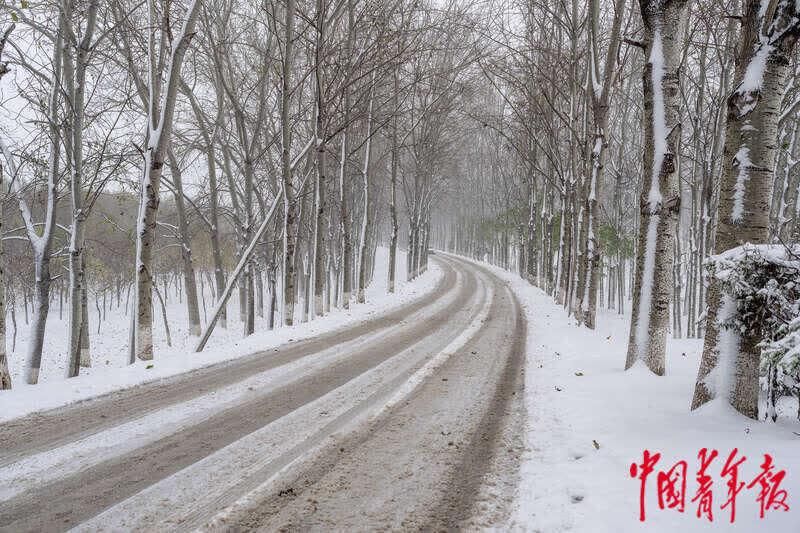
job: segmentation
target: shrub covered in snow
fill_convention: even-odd
[[[775,405],[781,396],[800,396],[800,246],[768,245],[753,245],[747,244],[714,257],[708,262],[715,276],[722,284],[722,290],[736,300],[737,313],[721,326],[727,328],[734,328],[744,335],[761,339],[762,356],[761,363],[762,388],[766,393],[768,415],[775,419]]]
[[[800,401],[800,316],[796,316],[792,321],[779,327],[776,341],[766,341],[764,347],[764,356],[762,360],[762,372],[765,376],[768,388],[771,393],[769,399],[770,414],[775,420],[775,404],[780,393],[796,395]],[[800,310],[797,301],[794,306],[796,314],[800,315]],[[798,419],[800,419],[800,403],[798,409]]]

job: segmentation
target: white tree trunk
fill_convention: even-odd
[[[5,318],[6,314],[5,267],[5,257],[3,253],[2,239],[0,239],[0,390],[12,389],[12,385],[10,373],[8,369],[6,343],[6,329]],[[5,29],[0,39],[0,81],[7,70],[7,65],[2,60],[5,44],[14,28],[13,24]],[[0,204],[0,236],[4,227],[2,222],[3,218],[3,213],[2,204]],[[0,188],[2,188],[4,175],[3,165],[0,162]]]
[[[297,226],[295,198],[292,187],[291,154],[291,125],[289,121],[289,115],[291,103],[291,82],[293,47],[295,6],[294,0],[287,0],[285,18],[284,51],[282,77],[281,100],[282,177],[284,206],[283,231],[283,259],[282,263],[283,281],[283,302],[282,311],[283,321],[286,326],[293,325],[296,294],[296,259],[295,254]]]
[[[154,0],[150,0],[148,12],[150,16],[149,55],[150,78],[149,83],[149,105],[147,143],[144,158],[144,169],[140,189],[140,203],[137,221],[136,280],[135,345],[134,353],[140,360],[151,360],[153,356],[153,307],[152,303],[153,281],[152,259],[156,235],[157,216],[160,200],[160,185],[167,148],[171,132],[182,63],[193,33],[200,6],[199,0],[193,0],[188,7],[184,23],[171,45],[166,42],[166,29],[162,28],[160,45],[162,52],[157,53],[155,44],[157,27]],[[162,63],[162,55],[167,47],[172,51],[163,64],[166,72],[165,89],[162,97],[162,73],[158,71]]]
[[[641,12],[645,27],[645,51],[647,62],[643,77],[645,101],[644,138],[644,176],[641,203],[633,309],[626,364],[628,369],[638,360],[642,360],[653,373],[663,376],[665,369],[666,335],[669,325],[672,288],[673,245],[680,204],[679,184],[677,171],[678,145],[680,137],[680,89],[679,68],[685,41],[687,0],[650,0],[641,4]]]
[[[185,205],[182,173],[175,155],[168,148],[168,155],[178,221],[178,235],[181,253],[181,263],[186,293],[187,314],[189,321],[189,334],[193,336],[199,336],[201,329],[197,286],[191,247],[191,238]]]
[[[364,192],[364,199],[359,250],[358,281],[358,286],[357,299],[358,303],[364,303],[367,278],[367,233],[370,222],[369,172],[371,160],[372,138],[374,103],[374,92],[375,74],[373,72],[370,84],[370,94],[368,107],[367,126],[364,163],[362,173]]]

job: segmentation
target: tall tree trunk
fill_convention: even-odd
[[[572,206],[573,186],[571,182],[571,178],[568,178],[564,184],[564,191],[561,197],[562,208],[561,212],[558,253],[558,269],[557,273],[558,277],[557,283],[558,287],[557,302],[562,305],[568,305],[568,299],[569,280],[571,276],[572,246],[572,221],[573,213]]]
[[[201,328],[196,279],[192,256],[191,243],[191,238],[185,205],[182,180],[182,172],[174,154],[170,148],[168,152],[170,169],[175,199],[178,222],[178,234],[180,241],[181,263],[186,293],[186,299],[189,324],[189,333],[193,336],[199,336]]]
[[[195,116],[200,126],[200,133],[203,137],[204,147],[204,153],[208,169],[209,189],[208,230],[212,256],[216,294],[216,301],[220,299],[225,287],[225,278],[219,234],[219,191],[217,171],[217,164],[212,136],[208,122],[205,118],[202,107],[187,85],[181,84],[182,90],[189,100]],[[224,97],[222,87],[216,89],[218,114],[215,126],[221,123],[224,110]],[[227,328],[227,312],[223,307],[219,320],[220,327]]]
[[[369,172],[371,160],[372,137],[374,102],[374,94],[375,74],[373,72],[370,84],[370,94],[368,108],[365,153],[362,175],[364,188],[363,195],[364,204],[363,209],[359,251],[358,288],[357,299],[358,303],[364,303],[367,278],[367,253],[368,237],[367,232],[370,225],[370,212],[371,208],[369,190]]]
[[[85,277],[86,267],[86,255],[84,252],[81,256],[81,271],[83,279],[81,279],[81,320],[80,343],[80,367],[91,367],[90,346],[89,328],[88,307],[88,289]]]
[[[2,239],[0,239],[0,390],[7,390],[12,388],[12,383],[7,361],[6,336],[6,325],[5,321],[6,311],[6,287],[5,264],[5,257],[2,244]],[[11,33],[14,29],[16,25],[12,24],[5,29],[0,39],[0,81],[4,74],[8,72],[7,65],[2,59],[5,45]],[[0,202],[0,235],[2,235],[3,229],[3,212],[2,205]],[[2,188],[4,175],[4,168],[2,163],[0,163],[0,188]],[[12,306],[12,317],[14,317],[14,311]]]
[[[47,317],[49,312],[49,293],[51,282],[49,253],[37,251],[34,255],[35,290],[34,294],[33,317],[28,352],[28,384],[37,384],[41,366],[42,354]]]
[[[672,288],[673,246],[680,205],[679,177],[677,173],[678,146],[680,138],[680,86],[679,69],[685,43],[687,0],[650,0],[641,2],[641,13],[645,28],[645,52],[647,61],[643,74],[644,104],[644,141],[643,180],[635,279],[633,311],[626,363],[626,369],[641,359],[654,374],[663,375],[665,371],[666,336],[669,326]]]
[[[391,141],[390,198],[389,204],[390,216],[390,238],[389,247],[387,292],[391,293],[395,293],[396,264],[398,237],[397,192],[397,183],[399,159],[398,134],[398,119],[399,73],[396,67],[393,72],[394,91],[393,92],[393,109]]]
[[[322,61],[325,33],[325,10],[327,3],[323,0],[316,0],[316,30],[314,67],[316,100],[316,159],[317,171],[315,187],[315,205],[313,247],[313,260],[312,271],[314,300],[313,313],[317,316],[322,316],[325,311],[323,299],[326,277],[326,263],[324,255],[326,229],[325,225],[326,209],[326,176],[327,170],[326,143],[327,133],[326,129],[327,113],[324,91],[324,76]]]
[[[580,318],[587,328],[594,330],[596,319],[598,280],[601,256],[600,243],[597,233],[599,228],[599,198],[602,191],[606,150],[608,143],[606,132],[608,125],[608,112],[612,82],[616,76],[616,63],[621,37],[621,27],[625,12],[625,0],[616,0],[610,40],[602,71],[599,64],[598,33],[600,10],[600,0],[591,0],[590,29],[589,72],[591,84],[590,99],[594,129],[591,145],[588,191],[586,197],[584,226],[585,224],[584,260],[586,264],[580,301]]]
[[[83,136],[85,113],[84,107],[85,103],[86,73],[88,67],[91,43],[95,29],[98,4],[96,0],[89,3],[86,15],[87,22],[84,33],[76,48],[74,63],[71,54],[66,54],[65,69],[65,84],[67,88],[71,123],[71,150],[70,189],[72,200],[72,224],[69,248],[69,300],[68,377],[78,376],[80,367],[90,365],[88,350],[84,357],[81,345],[84,328],[88,333],[88,325],[84,327],[83,299],[86,291],[86,278],[84,254],[85,240],[85,224],[89,214],[84,206],[83,171]],[[71,13],[65,15],[65,24],[71,24]],[[72,2],[64,4],[71,10]]]
[[[267,322],[268,330],[273,331],[275,324],[275,314],[277,303],[277,297],[276,278],[275,267],[268,269],[268,276],[269,298],[267,316]]]
[[[256,309],[256,313],[259,318],[264,318],[264,286],[262,272],[257,260],[252,262],[255,283],[256,303],[255,301]]]
[[[342,308],[349,309],[350,300],[352,289],[352,253],[350,216],[347,204],[347,186],[350,130],[350,88],[347,83],[344,88],[343,104],[344,122],[344,129],[342,133],[340,161],[339,176],[340,230],[342,242],[342,260],[341,272],[342,280],[341,294]],[[355,35],[355,9],[353,0],[348,0],[348,35],[346,43],[346,58],[350,58],[352,52]],[[350,66],[348,63],[348,75]]]
[[[193,0],[188,8],[183,26],[170,45],[166,40],[166,28],[162,28],[160,46],[162,50],[172,49],[169,60],[165,62],[166,78],[163,88],[161,80],[163,73],[158,71],[162,63],[162,54],[157,54],[155,43],[158,25],[155,6],[151,0],[148,7],[151,29],[148,35],[149,49],[149,101],[147,143],[144,158],[144,170],[141,183],[139,212],[137,220],[136,274],[135,355],[142,360],[151,360],[153,356],[153,316],[152,293],[154,289],[152,260],[156,237],[157,215],[160,202],[160,185],[167,148],[171,133],[181,66],[192,36],[200,5],[199,0]]]
[[[295,236],[297,231],[296,208],[292,184],[291,153],[291,125],[289,119],[289,115],[291,104],[291,82],[294,32],[295,0],[287,0],[285,10],[284,52],[282,73],[281,104],[282,175],[284,207],[283,250],[283,263],[282,267],[283,275],[283,321],[286,326],[293,326],[295,300],[296,296],[296,263]]]
[[[40,236],[33,225],[30,211],[19,183],[21,177],[16,175],[15,186],[21,213],[28,232],[28,237],[33,249],[35,295],[34,299],[32,331],[28,346],[27,367],[27,383],[37,384],[40,371],[46,324],[49,308],[51,278],[50,265],[52,238],[56,223],[56,214],[58,195],[57,187],[60,173],[59,164],[61,152],[59,104],[61,99],[62,67],[64,56],[64,17],[60,17],[59,27],[54,45],[53,64],[53,76],[49,102],[48,116],[50,140],[50,149],[47,176],[47,203],[44,227]],[[11,162],[10,154],[6,154],[6,159]],[[16,168],[12,166],[13,174],[17,175]]]

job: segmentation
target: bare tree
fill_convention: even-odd
[[[149,71],[147,129],[144,154],[144,169],[141,184],[137,234],[136,269],[136,281],[135,354],[139,359],[148,360],[153,358],[153,309],[152,303],[153,281],[153,266],[152,262],[156,233],[158,207],[160,202],[160,185],[172,128],[182,63],[192,37],[200,6],[199,0],[192,0],[186,11],[182,25],[170,40],[172,31],[169,25],[169,3],[149,0],[147,7],[149,25],[147,54]]]
[[[591,81],[590,102],[593,124],[593,132],[589,146],[591,150],[589,157],[588,185],[585,189],[585,197],[583,209],[583,222],[584,234],[581,240],[583,264],[581,266],[578,286],[580,303],[575,315],[590,329],[594,329],[596,319],[598,279],[600,270],[600,242],[597,234],[600,222],[599,211],[599,200],[602,190],[606,151],[608,145],[607,130],[612,84],[617,75],[616,63],[620,45],[622,24],[625,14],[626,0],[616,0],[614,7],[614,15],[608,47],[602,67],[599,60],[600,53],[598,42],[600,7],[600,0],[593,0],[590,7],[589,56],[589,76]]]
[[[61,147],[60,114],[62,74],[62,68],[65,51],[64,35],[65,30],[63,17],[58,17],[58,25],[54,35],[51,72],[49,78],[49,93],[46,116],[49,150],[45,173],[47,197],[43,223],[39,224],[43,229],[38,230],[27,198],[22,176],[9,147],[0,139],[0,145],[12,175],[11,179],[12,189],[17,199],[27,238],[32,248],[34,263],[35,297],[31,339],[28,346],[26,379],[29,384],[37,384],[39,376],[46,324],[49,311],[51,276],[50,266],[53,240],[56,229],[56,215],[60,177]],[[37,72],[47,79],[43,73]]]

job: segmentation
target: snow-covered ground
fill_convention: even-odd
[[[639,367],[625,373],[624,366],[630,318],[601,309],[596,332],[578,326],[550,297],[515,275],[496,268],[492,270],[507,280],[519,298],[528,318],[528,367],[526,371],[527,443],[512,529],[543,532],[702,531],[800,531],[800,424],[793,417],[797,405],[786,404],[785,415],[778,423],[750,421],[717,402],[693,413],[689,410],[702,344],[700,340],[669,340],[666,377],[656,377]],[[773,456],[776,469],[787,471],[781,489],[788,491],[789,512],[768,511],[764,520],[758,519],[757,488],[745,488],[738,494],[735,524],[730,525],[730,508],[719,509],[729,496],[721,468],[734,448],[748,458],[740,469],[740,480],[748,483],[758,474],[765,452]],[[688,462],[685,511],[659,510],[656,487],[656,472],[669,469],[681,459]],[[697,502],[692,502],[697,490],[698,453],[702,448],[715,449],[720,453],[708,469],[713,481],[713,523],[697,517]],[[663,454],[646,484],[646,522],[639,523],[639,480],[630,476],[631,463],[641,464],[644,450]]]
[[[89,314],[92,368],[82,368],[80,377],[67,379],[65,349],[67,325],[66,308],[63,319],[59,319],[57,302],[52,306],[48,321],[39,385],[31,386],[24,383],[24,364],[29,329],[24,323],[21,310],[17,310],[18,331],[16,349],[8,355],[13,386],[12,391],[0,391],[0,421],[12,419],[36,411],[57,407],[149,381],[156,380],[277,346],[290,341],[308,338],[366,320],[372,316],[400,306],[432,291],[443,273],[435,264],[423,275],[412,283],[405,282],[405,252],[398,250],[396,291],[393,295],[386,292],[387,279],[388,249],[379,246],[376,256],[374,280],[367,291],[365,304],[352,303],[349,310],[334,310],[324,317],[290,327],[279,327],[272,331],[267,330],[266,318],[256,318],[256,334],[242,338],[242,325],[238,318],[238,305],[236,290],[228,305],[228,329],[217,327],[203,353],[193,353],[197,338],[189,336],[186,304],[180,302],[174,293],[166,305],[173,346],[167,347],[165,331],[159,308],[154,315],[155,359],[128,365],[128,341],[130,330],[130,317],[123,307],[110,309],[98,335],[98,313],[91,298]],[[209,314],[212,306],[211,296],[207,293],[206,297]]]

